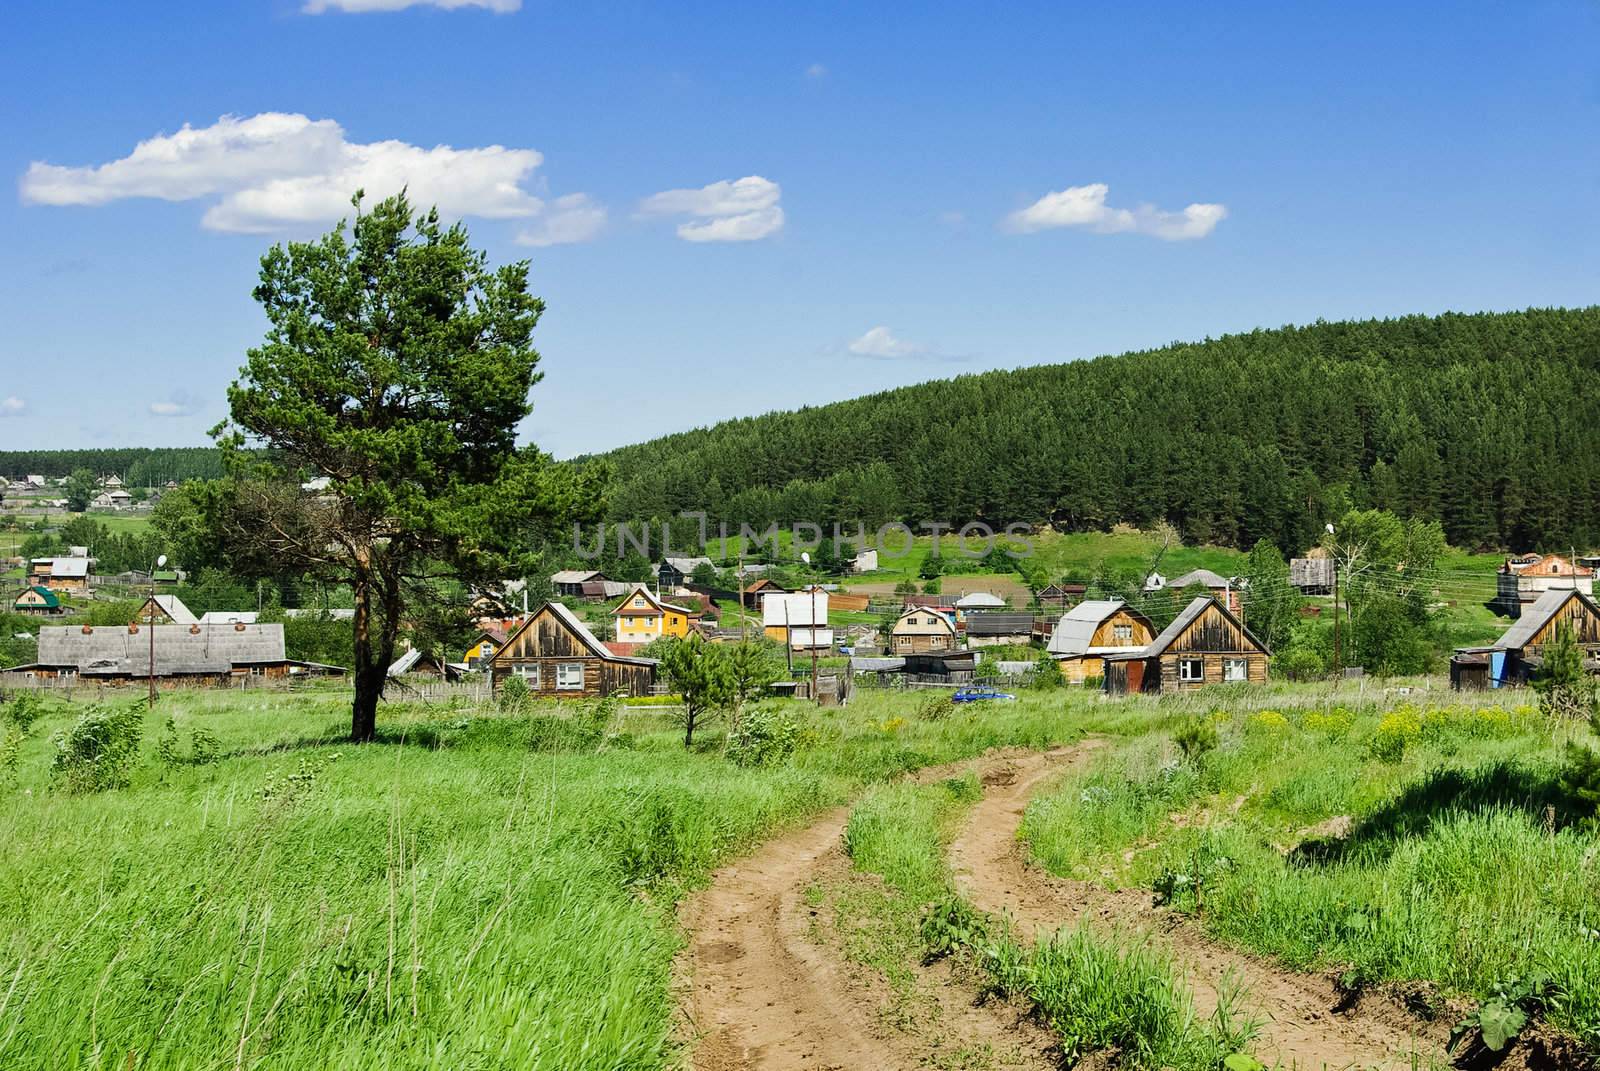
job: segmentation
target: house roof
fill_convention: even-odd
[[[1046,648],[1051,654],[1065,656],[1080,656],[1088,653],[1094,634],[1105,621],[1122,609],[1142,619],[1144,615],[1128,607],[1124,600],[1086,600],[1063,614],[1053,629]]]
[[[905,659],[901,657],[852,656],[850,660],[851,672],[898,672],[903,670],[905,665]]]
[[[479,626],[479,640],[486,639],[495,644],[497,648],[504,645],[509,637],[507,632],[502,628],[492,625]]]
[[[643,585],[635,585],[626,595],[623,602],[611,611],[612,616],[620,615],[629,610],[628,604],[633,598],[635,594],[642,594],[652,605],[656,609],[662,611],[668,610],[690,616],[700,616],[700,611],[675,604],[665,602],[657,598]],[[565,606],[561,604],[551,602],[549,606],[558,606],[570,615]]]
[[[897,625],[909,616],[927,614],[938,619],[935,623],[940,624],[953,636],[956,632],[956,628],[947,613],[943,612],[943,608],[923,606],[906,606],[897,617],[895,624]]]
[[[963,596],[956,601],[955,606],[960,609],[984,609],[1001,608],[1005,606],[1005,600],[989,592],[973,592]]]
[[[40,585],[33,585],[20,591],[16,598],[19,599],[30,590],[42,597],[44,607],[51,609],[57,609],[61,605],[55,593]]]
[[[969,615],[967,619],[967,635],[988,636],[1032,633],[1033,615],[1028,613],[985,612]]]
[[[1575,588],[1553,588],[1542,593],[1539,598],[1523,609],[1520,616],[1494,645],[1499,649],[1513,650],[1525,647],[1566,605],[1571,598],[1582,599],[1593,613],[1600,614],[1600,607],[1591,598]]]
[[[194,624],[200,621],[176,595],[150,595],[141,606],[141,614],[144,606],[153,601],[160,610],[168,616],[173,624],[186,625]]]
[[[674,557],[668,556],[663,559],[663,564],[669,565],[685,576],[692,574],[695,568],[701,564],[714,565],[710,558],[705,556],[685,557]]]
[[[252,624],[256,623],[259,617],[259,611],[208,611],[199,617],[199,624],[211,626],[238,623]],[[168,596],[158,596],[158,598],[168,598]]]
[[[189,673],[225,673],[237,665],[286,662],[282,624],[275,623],[204,629],[195,625],[163,624],[141,626],[137,633],[124,626],[95,627],[86,633],[78,626],[47,626],[39,631],[38,665],[75,668],[85,676],[148,675],[149,653],[153,630],[157,677]]]
[[[902,606],[908,608],[916,608],[935,609],[947,613],[953,613],[955,609],[945,601],[945,596],[934,594],[907,594],[902,597]]]
[[[413,670],[422,659],[425,653],[422,648],[413,647],[405,652],[388,667],[387,676],[392,677],[400,676]]]
[[[1168,586],[1177,590],[1194,585],[1200,585],[1214,589],[1228,587],[1231,581],[1208,569],[1200,568],[1188,572],[1169,581]]]
[[[51,577],[87,578],[90,561],[87,557],[69,557],[63,556],[46,559],[35,559],[35,561],[46,560],[51,562]]]
[[[551,601],[532,613],[527,619],[507,640],[496,655],[496,660],[511,646],[513,641],[535,621],[541,612],[547,609],[594,655],[610,661],[641,665],[655,665],[659,663],[655,659],[618,655],[597,638],[578,616],[562,603]]]
[[[550,579],[552,584],[580,584],[586,581],[603,579],[603,574],[597,570],[560,570],[551,575]]]
[[[1214,606],[1230,620],[1244,635],[1251,642],[1264,651],[1268,650],[1221,601],[1211,596],[1197,596],[1151,643],[1138,653],[1138,657],[1153,657],[1165,652],[1178,637],[1210,607]]]

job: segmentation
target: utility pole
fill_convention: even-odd
[[[1336,543],[1330,540],[1329,552],[1333,568],[1333,607],[1334,611],[1333,652],[1334,673],[1336,680],[1342,672],[1340,633],[1339,575]],[[1334,526],[1330,523],[1326,525],[1326,530],[1331,537],[1335,535]]]
[[[157,700],[155,677],[155,644],[156,584],[156,572],[166,565],[167,559],[165,555],[160,555],[156,561],[151,573],[150,598],[147,625],[149,631],[148,674],[149,695],[148,700],[149,705],[152,710]]]
[[[744,581],[742,541],[736,557],[736,587],[738,591],[738,610],[741,628],[741,644],[747,642],[746,589]]]

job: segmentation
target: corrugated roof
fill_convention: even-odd
[[[850,660],[850,667],[853,672],[894,672],[903,671],[905,664],[904,657],[881,657],[853,656]]]
[[[87,577],[90,563],[90,559],[83,557],[56,557],[51,559],[51,576],[72,578]]]
[[[152,601],[170,618],[173,624],[188,625],[197,623],[199,620],[177,595],[153,595],[146,599],[146,604]]]
[[[237,665],[286,662],[282,624],[273,623],[221,628],[174,624],[142,625],[136,633],[123,626],[96,627],[86,634],[77,626],[47,626],[40,630],[38,663],[49,666],[72,667],[90,675],[127,674],[143,677],[149,673],[150,631],[154,632],[156,676],[187,672],[227,672]]]
[[[203,625],[212,625],[240,623],[253,624],[257,622],[260,614],[256,611],[208,611],[199,617],[199,623]],[[177,598],[173,596],[158,596],[158,598]]]
[[[973,592],[963,596],[956,601],[955,606],[961,609],[977,609],[1000,608],[1005,606],[1005,600],[989,592]]]
[[[968,635],[986,636],[1031,633],[1033,624],[1033,616],[1028,613],[987,612],[969,615],[966,622]]]
[[[1087,653],[1094,634],[1105,620],[1126,606],[1122,600],[1086,600],[1063,614],[1052,631],[1046,650],[1057,656],[1080,656]]]
[[[1547,590],[1534,602],[1523,609],[1519,618],[1502,636],[1495,646],[1500,649],[1515,650],[1526,646],[1561,610],[1572,597],[1581,598],[1594,610],[1597,604],[1575,588],[1553,588]]]
[[[1168,586],[1175,589],[1180,589],[1197,584],[1210,588],[1223,588],[1229,586],[1229,581],[1220,575],[1208,569],[1201,568],[1193,570],[1169,581]]]
[[[59,599],[56,594],[46,587],[38,585],[33,585],[18,593],[18,600],[30,590],[42,597],[44,607],[51,609],[59,608],[60,604]]]
[[[602,574],[595,570],[560,570],[551,575],[550,579],[553,584],[578,584],[598,577]]]

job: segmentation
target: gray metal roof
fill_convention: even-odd
[[[1201,568],[1193,570],[1169,581],[1168,586],[1175,589],[1180,589],[1197,584],[1213,589],[1226,587],[1230,583],[1228,579],[1208,569]]]
[[[967,594],[959,598],[954,605],[962,609],[977,609],[1000,608],[1005,606],[1005,600],[991,593],[979,591]]]
[[[145,601],[154,601],[161,610],[169,616],[174,624],[185,625],[196,624],[199,620],[176,595],[162,595],[158,594],[150,597]]]
[[[667,556],[664,561],[686,576],[693,573],[694,569],[701,564],[715,565],[711,559],[705,556],[685,557],[677,557]]]
[[[1087,652],[1094,634],[1105,620],[1126,606],[1122,600],[1108,600],[1089,600],[1078,604],[1061,616],[1053,630],[1046,649],[1051,653],[1060,656],[1081,656]]]
[[[1495,644],[1498,649],[1513,650],[1525,647],[1539,631],[1552,620],[1572,597],[1583,598],[1593,610],[1596,604],[1576,588],[1553,588],[1547,590],[1533,603],[1523,608],[1520,616]]]
[[[900,657],[887,657],[853,656],[850,660],[850,668],[853,673],[871,672],[898,672],[903,670],[905,665],[905,659]]]
[[[49,559],[51,563],[51,577],[87,577],[90,563],[90,559],[83,557],[69,557],[63,556]]]
[[[199,619],[199,623],[206,625],[231,624],[237,622],[252,624],[258,620],[259,615],[258,611],[218,611],[214,610],[202,614]]]
[[[94,627],[87,635],[79,626],[47,626],[40,629],[38,664],[57,667],[75,667],[82,675],[148,675],[151,631],[154,635],[156,676],[184,673],[226,673],[237,665],[286,662],[282,624],[277,623],[220,627],[171,624],[143,625],[136,633],[123,626]]]
[[[966,623],[968,635],[990,636],[1032,633],[1033,615],[1028,613],[985,612],[968,615]]]
[[[551,575],[550,579],[552,584],[578,584],[601,576],[598,570],[560,570]]]

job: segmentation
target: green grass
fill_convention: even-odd
[[[654,713],[622,713],[604,746],[542,716],[512,719],[445,707],[387,707],[380,718],[387,742],[359,748],[341,743],[347,698],[333,690],[302,693],[224,692],[167,696],[147,723],[140,763],[128,789],[71,797],[50,786],[50,735],[70,724],[75,711],[56,711],[33,728],[0,809],[0,1065],[9,1068],[106,1067],[165,1068],[256,1067],[656,1068],[674,1061],[670,964],[679,943],[672,906],[722,860],[896,773],[1008,743],[1042,746],[1076,736],[1093,709],[1069,696],[1033,697],[1015,705],[928,722],[916,720],[908,697],[868,695],[841,711],[794,707],[805,726],[800,752],[776,768],[739,769],[720,757],[714,733],[697,752],[684,752],[670,719]],[[183,733],[198,725],[217,736],[223,756],[215,765],[166,769],[154,756],[161,723],[171,714]]]
[[[1558,789],[1559,740],[1531,709],[1511,706],[1525,696],[1503,695],[1445,708],[1352,712],[1338,709],[1219,715],[1221,745],[1198,760],[1182,761],[1164,733],[1129,741],[1111,760],[1031,804],[1022,828],[1035,858],[1057,874],[1153,888],[1225,941],[1277,957],[1302,970],[1340,969],[1351,984],[1419,980],[1480,1000],[1517,974],[1545,973],[1556,986],[1549,1017],[1593,1049],[1600,1047],[1600,901],[1594,892],[1600,872],[1600,833]],[[1384,741],[1404,740],[1397,762],[1380,759]]]

